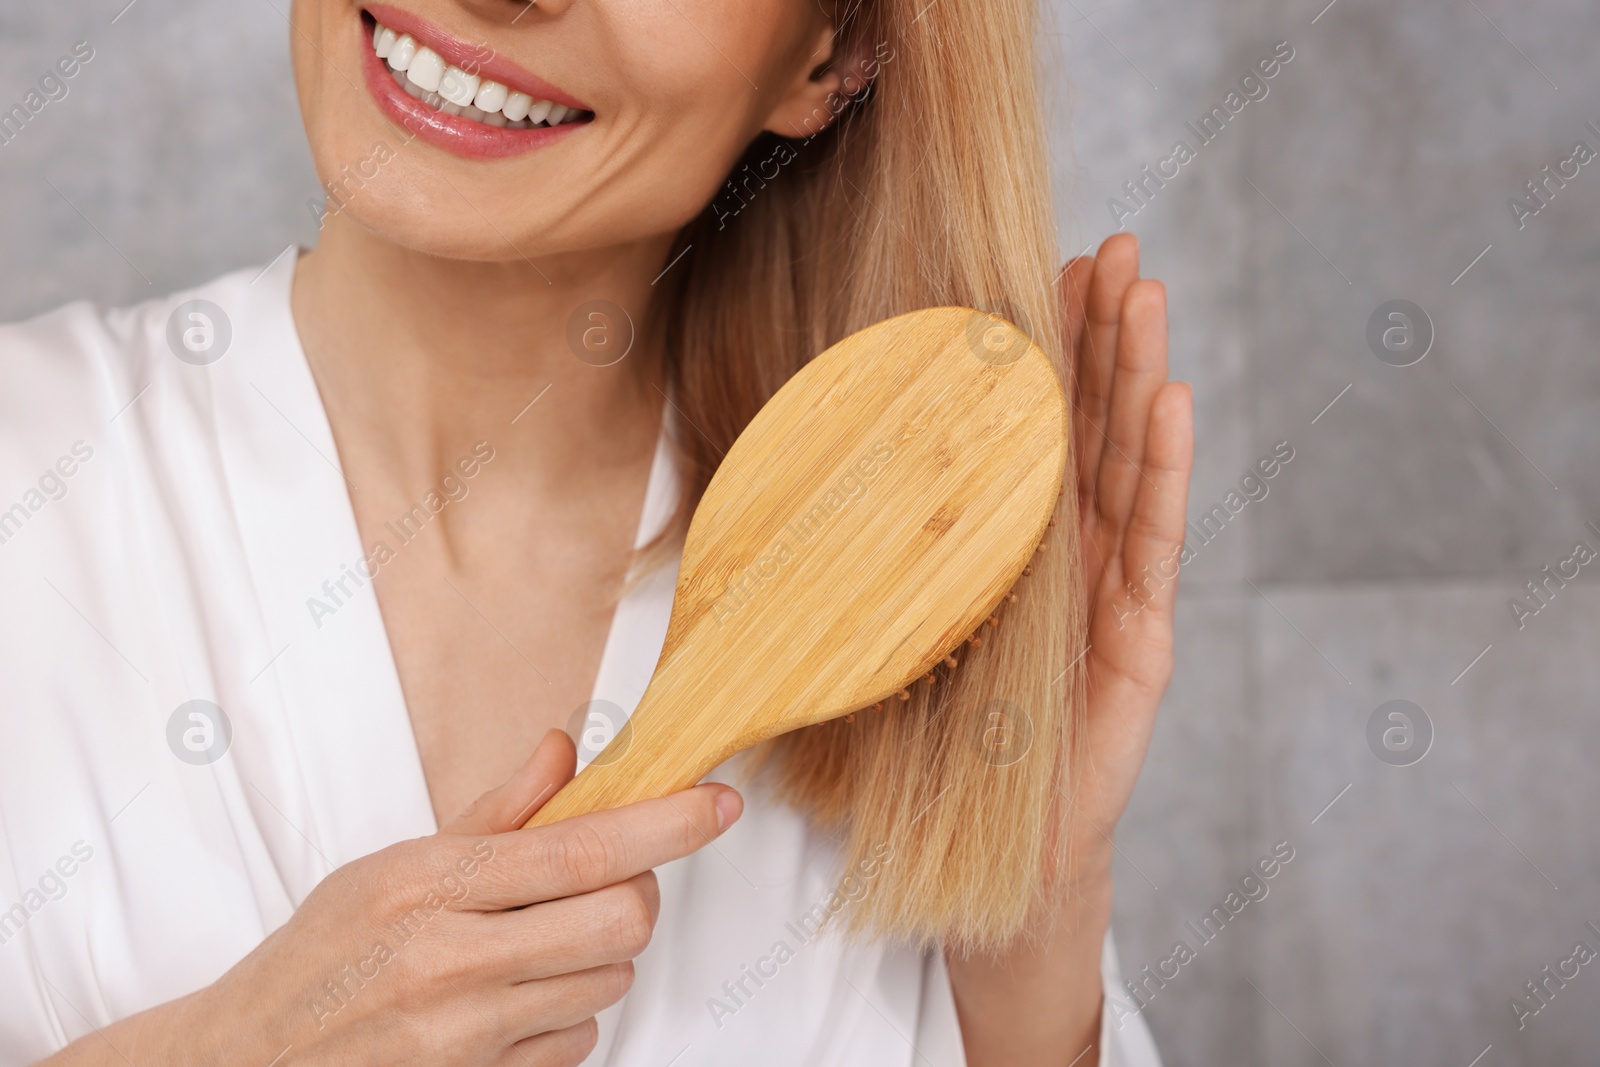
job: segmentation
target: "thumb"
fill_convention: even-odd
[[[441,832],[465,834],[499,834],[518,829],[575,774],[577,752],[570,738],[563,730],[553,729],[546,734],[527,761],[503,784],[486,792],[463,812],[441,828]]]

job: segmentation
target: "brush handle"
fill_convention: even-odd
[[[672,716],[661,713],[665,702],[653,701],[648,691],[627,723],[601,753],[524,824],[530,828],[595,811],[612,809],[637,801],[662,797],[694,786],[726,756],[720,749],[728,739],[708,736],[672,720]]]

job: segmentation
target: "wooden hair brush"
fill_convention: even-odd
[[[775,394],[736,440],[710,481],[688,528],[666,639],[651,681],[631,718],[602,753],[533,816],[531,826],[687,789],[730,756],[775,735],[839,717],[899,696],[988,621],[1041,544],[1059,496],[1067,454],[1068,408],[1050,359],[1017,328],[999,317],[965,308],[942,307],[897,316],[847,337],[811,361]]]

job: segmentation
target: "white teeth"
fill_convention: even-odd
[[[444,71],[438,90],[450,102],[465,107],[473,104],[480,84],[479,76],[467,73],[456,66],[449,66]]]
[[[495,127],[519,129],[530,128],[544,123],[551,127],[577,119],[584,112],[512,90],[502,84],[445,64],[442,57],[407,34],[401,34],[381,24],[375,24],[371,41],[375,54],[386,61],[396,81],[409,95],[438,110]]]
[[[500,112],[509,95],[506,87],[491,80],[483,80],[479,87],[473,103],[477,108],[487,113]]]
[[[410,81],[431,93],[438,91],[445,69],[445,64],[441,57],[430,48],[418,47],[407,68],[407,75]]]
[[[530,95],[514,91],[509,93],[501,109],[506,118],[513,121],[525,118],[534,102]]]
[[[407,71],[418,49],[416,42],[410,35],[401,35],[393,44],[387,59],[388,64],[394,71]]]

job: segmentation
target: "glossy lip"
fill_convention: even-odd
[[[553,127],[510,129],[495,127],[431,108],[407,93],[395,80],[390,68],[373,50],[369,29],[364,18],[361,22],[362,71],[370,92],[385,115],[409,134],[467,158],[490,159],[520,154],[553,144],[584,128],[589,122],[568,123]],[[374,18],[398,32],[408,33],[439,53],[445,61],[534,96],[584,110],[590,110],[553,87],[495,56],[484,60],[481,49],[459,42],[424,22],[388,7],[368,8]]]

